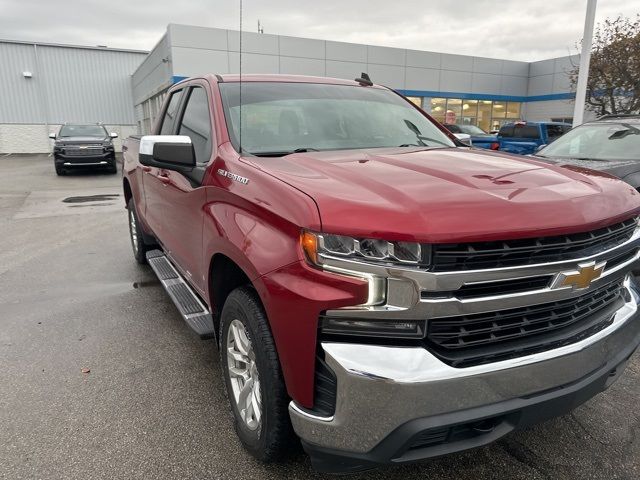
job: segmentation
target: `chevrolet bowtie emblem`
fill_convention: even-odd
[[[552,287],[556,289],[560,288],[571,287],[576,290],[588,288],[593,281],[601,277],[605,267],[606,261],[601,262],[597,264],[595,261],[590,262],[578,265],[578,269],[574,271],[562,272],[557,275]]]

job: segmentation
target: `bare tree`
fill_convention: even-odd
[[[640,14],[633,19],[620,16],[614,20],[608,19],[603,23],[598,25],[594,36],[590,64],[586,103],[588,108],[600,115],[610,113],[614,114],[635,113],[640,112]],[[578,78],[578,67],[576,66],[569,73],[572,89],[575,90]]]

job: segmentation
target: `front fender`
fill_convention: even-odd
[[[640,191],[640,172],[634,172],[632,173],[627,175],[623,177],[621,177],[621,179],[635,188],[635,189]]]

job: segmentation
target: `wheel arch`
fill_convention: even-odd
[[[128,205],[129,200],[134,197],[133,196],[131,186],[128,179],[125,177],[123,180],[123,188],[125,204]]]
[[[220,317],[224,303],[231,292],[237,288],[243,286],[247,286],[256,289],[249,274],[235,261],[230,257],[222,253],[215,253],[211,258],[208,271],[208,293],[211,310],[213,317],[216,336],[219,338]]]

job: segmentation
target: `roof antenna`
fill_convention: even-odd
[[[243,4],[242,0],[239,0],[239,7],[240,12],[239,25],[239,152],[242,156],[243,151],[242,148],[242,8]]]
[[[373,86],[373,82],[371,80],[369,76],[366,72],[362,72],[360,77],[355,79],[356,83],[357,82],[362,86]]]

